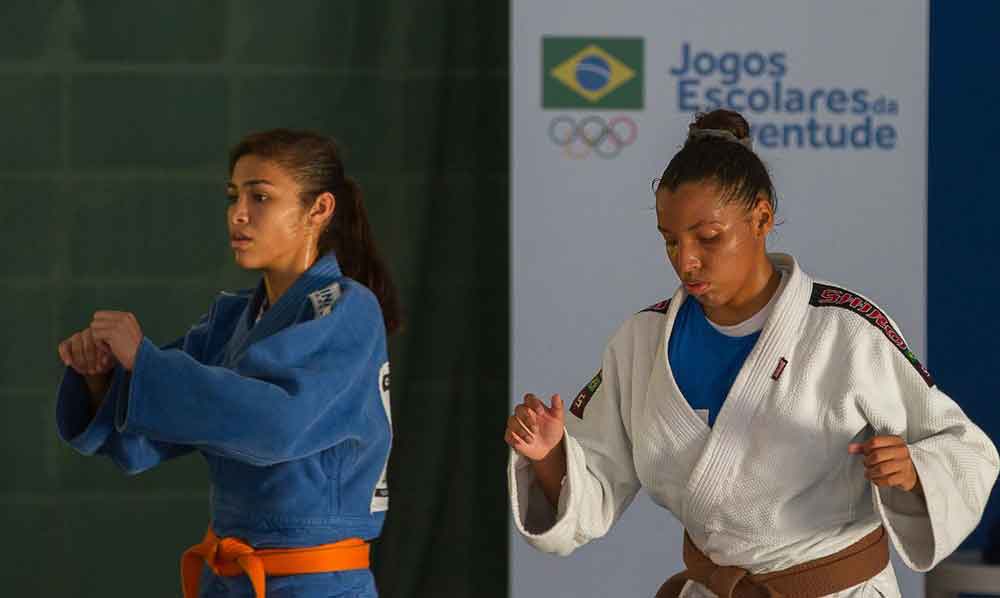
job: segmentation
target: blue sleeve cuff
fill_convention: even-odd
[[[113,375],[111,385],[96,414],[91,419],[89,410],[90,394],[83,377],[71,368],[66,368],[57,399],[56,418],[60,437],[78,451],[86,455],[93,455],[103,446],[114,431],[114,417],[116,400],[125,372],[117,367]]]
[[[157,347],[145,336],[138,347],[131,373],[125,372],[126,384],[119,390],[116,407],[114,414],[114,426],[120,433],[126,431],[130,425],[135,423],[137,419],[139,402],[141,402],[140,393],[133,392],[143,369],[147,364],[150,353],[158,351]]]

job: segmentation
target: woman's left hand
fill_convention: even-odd
[[[905,440],[898,436],[875,436],[864,443],[849,443],[848,452],[852,454],[864,454],[865,477],[880,487],[895,487],[908,492],[915,492],[922,495],[922,487]]]
[[[120,364],[129,372],[133,369],[139,346],[143,338],[142,330],[133,313],[113,311],[98,311],[94,315],[90,328],[95,338],[106,343]]]

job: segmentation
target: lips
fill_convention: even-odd
[[[244,248],[248,246],[252,243],[252,238],[244,234],[240,233],[236,233],[231,235],[231,246],[235,248]]]
[[[701,281],[686,281],[684,284],[685,289],[689,294],[693,295],[697,295],[702,294],[709,289],[709,283]]]

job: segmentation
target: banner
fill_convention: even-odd
[[[572,2],[514,0],[512,4],[511,146],[512,384],[515,402],[526,392],[572,397],[592,378],[609,335],[633,313],[671,295],[678,284],[656,229],[652,184],[681,145],[695,113],[721,107],[739,111],[751,122],[754,147],[772,172],[778,193],[778,225],[768,248],[793,254],[807,273],[866,293],[893,316],[917,354],[925,357],[928,4],[920,1],[895,0],[878,3],[775,0],[739,3],[712,0]],[[664,579],[681,568],[682,529],[672,516],[641,493],[611,533],[564,558],[539,553],[514,533],[511,545],[511,593],[515,598],[651,595]],[[922,579],[896,561],[903,596],[923,596]]]

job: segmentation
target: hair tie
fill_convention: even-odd
[[[752,151],[752,140],[749,136],[741,139],[730,131],[721,129],[696,129],[689,130],[688,140],[707,137],[716,138],[739,144]]]

